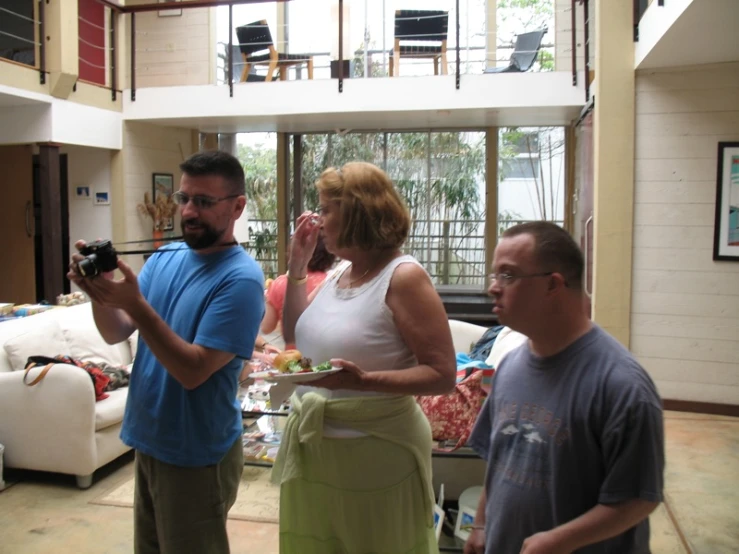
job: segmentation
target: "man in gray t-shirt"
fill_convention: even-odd
[[[536,222],[513,227],[506,232],[495,251],[493,283],[490,287],[499,321],[528,336],[530,341],[510,353],[498,366],[491,391],[468,442],[488,463],[485,487],[465,554],[610,553],[633,554],[650,553],[648,516],[662,500],[664,460],[662,407],[653,382],[627,349],[591,321],[585,313],[581,280],[583,257],[568,233],[552,223]]]

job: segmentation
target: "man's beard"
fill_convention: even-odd
[[[208,248],[214,246],[221,238],[226,230],[219,231],[208,225],[200,221],[193,219],[185,221],[181,221],[181,229],[185,243],[193,250],[199,250]],[[201,226],[196,235],[193,231],[188,231],[186,227],[186,223],[192,223]]]

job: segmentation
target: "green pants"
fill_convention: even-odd
[[[181,467],[165,463],[137,451],[135,459],[134,542],[134,554],[226,554],[230,552],[226,527],[227,513],[235,502],[243,468],[243,445],[240,437],[218,464],[204,467]]]

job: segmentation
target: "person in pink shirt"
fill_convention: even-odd
[[[261,325],[261,333],[266,334],[273,332],[281,322],[287,283],[287,275],[280,275],[269,285],[265,297],[266,302],[265,313]],[[307,282],[307,293],[309,294],[325,280],[328,271],[334,263],[336,257],[326,250],[323,239],[319,236],[316,248],[308,265]]]

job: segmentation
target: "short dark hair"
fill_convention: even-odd
[[[316,185],[319,191],[324,193],[328,198],[339,202],[341,218],[341,229],[336,245],[341,248],[356,247],[363,250],[398,248],[406,241],[410,227],[410,216],[406,205],[386,173],[373,164],[362,162],[351,162],[338,169],[332,167],[325,170],[321,175]]]
[[[584,260],[582,251],[570,234],[563,228],[553,223],[546,221],[534,221],[516,225],[503,232],[502,237],[507,238],[528,234],[534,238],[534,258],[542,271],[550,271],[560,273],[565,277],[568,287],[577,290],[582,290],[582,280],[584,269]]]
[[[312,272],[325,272],[331,268],[336,258],[334,254],[330,253],[326,248],[322,235],[318,234],[318,241],[312,256],[308,264],[308,270]]]
[[[195,153],[180,165],[180,170],[187,175],[195,177],[216,175],[223,178],[226,184],[229,194],[238,195],[245,195],[245,176],[243,168],[240,161],[232,155],[227,152],[216,150]]]

